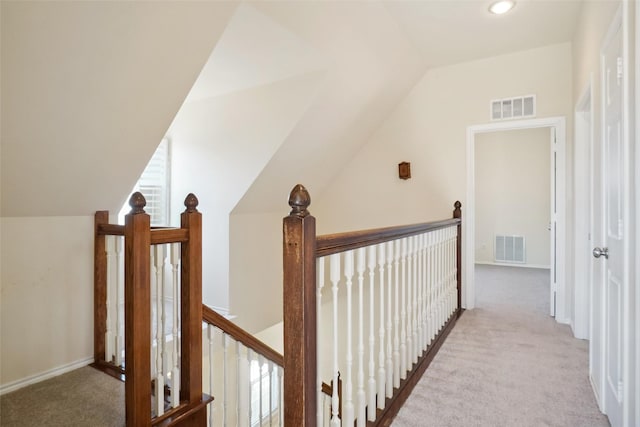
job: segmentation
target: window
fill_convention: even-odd
[[[145,210],[150,216],[151,226],[169,226],[170,176],[170,143],[167,138],[163,138],[143,172],[131,193],[138,191],[142,193],[146,200]],[[120,213],[119,217],[122,223],[124,217],[130,210],[127,199]]]

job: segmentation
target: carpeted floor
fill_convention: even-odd
[[[0,397],[0,426],[5,427],[108,427],[124,426],[124,383],[90,367],[85,367],[66,374],[26,387]]]
[[[608,420],[598,409],[588,378],[588,342],[573,338],[569,326],[557,324],[549,315],[549,271],[545,270],[509,267],[476,266],[477,308],[464,313],[394,421],[393,427],[497,426],[539,426],[584,427],[609,426]]]

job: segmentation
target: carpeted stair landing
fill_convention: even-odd
[[[549,270],[508,267],[476,266],[477,308],[464,313],[393,422],[393,427],[439,427],[454,426],[529,427],[546,426],[569,427],[592,427],[609,426],[608,420],[598,409],[588,378],[588,341],[574,339],[569,326],[559,324],[549,316]]]
[[[0,396],[0,427],[55,427],[59,426],[72,427],[116,427],[124,426],[124,383],[90,367],[85,367],[68,373],[21,389],[11,393]]]

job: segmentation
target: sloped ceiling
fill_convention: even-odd
[[[118,210],[168,127],[211,52],[237,5],[225,2],[11,2],[2,1],[1,30],[2,155],[1,164],[2,216],[62,216],[89,215],[99,209]]]
[[[1,77],[2,107],[1,212],[3,216],[87,215],[98,209],[118,209],[187,96],[190,103],[320,71],[323,79],[313,81],[314,96],[236,206],[234,212],[281,212],[289,189],[297,182],[305,183],[315,197],[361,147],[429,67],[515,51],[570,40],[580,6],[580,1],[521,0],[509,16],[489,16],[485,0],[451,1],[311,1],[202,2],[188,1],[138,2],[2,2],[2,73]]]

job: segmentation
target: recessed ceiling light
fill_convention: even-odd
[[[489,7],[489,11],[494,14],[503,14],[507,12],[512,9],[515,5],[515,1],[511,0],[502,0],[500,1],[495,2]]]

